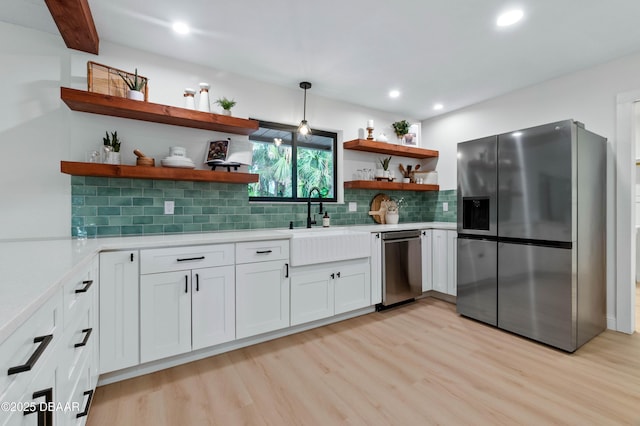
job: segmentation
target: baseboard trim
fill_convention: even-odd
[[[375,305],[352,311],[327,318],[303,324],[272,332],[233,341],[208,348],[198,350],[155,361],[142,364],[132,367],[100,375],[97,386],[101,386],[140,376],[206,358],[252,345],[323,326],[349,319],[370,313],[375,312]]]

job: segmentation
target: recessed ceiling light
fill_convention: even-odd
[[[397,90],[391,90],[389,93],[389,97],[394,98],[396,98],[400,96],[400,92]]]
[[[436,110],[442,110],[444,106],[440,103],[436,103],[435,105],[434,103],[433,109]]]
[[[175,32],[179,34],[187,34],[191,31],[189,27],[186,23],[182,22],[175,22],[172,27]]]
[[[496,25],[500,27],[504,27],[512,25],[518,22],[522,19],[524,14],[522,10],[518,9],[514,9],[516,10],[511,10],[503,13],[498,16],[496,23]]]

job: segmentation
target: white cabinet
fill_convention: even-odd
[[[456,296],[457,292],[457,231],[447,231],[447,247],[448,249],[447,266],[448,271],[447,276],[447,294],[451,295]]]
[[[289,240],[272,240],[268,241],[236,243],[236,338],[243,338],[284,328],[289,327],[290,319]]]
[[[421,232],[421,241],[422,263],[422,291],[425,292],[433,289],[433,261],[432,257],[433,249],[432,250],[433,232],[432,228]]]
[[[289,289],[288,262],[284,260],[271,261],[236,265],[236,338],[243,338],[287,327],[290,325],[289,316]]]
[[[89,264],[80,268],[39,308],[3,342],[0,351],[0,364],[5,366],[0,377],[0,400],[20,404],[20,410],[7,412],[0,419],[0,425],[14,425],[67,424],[82,425],[87,417],[75,415],[88,413],[88,398],[75,404],[71,389],[73,384],[78,383],[81,377],[87,378],[82,383],[83,393],[93,394],[96,384],[99,359],[97,355],[99,334],[97,311],[98,307],[98,258],[94,257]],[[24,414],[22,406],[33,402],[34,411]],[[66,411],[46,408],[46,403],[55,404],[55,407],[68,407]],[[74,409],[71,419],[69,409]]]
[[[230,265],[221,267],[192,270],[192,297],[191,301],[192,305],[191,319],[192,325],[192,349],[195,350],[230,341],[235,339],[235,288],[234,265]]]
[[[141,362],[146,362],[211,346],[235,339],[234,292],[234,269],[232,265],[220,267],[142,275],[140,279],[140,332]]]
[[[446,294],[448,289],[448,270],[447,259],[449,254],[447,244],[447,230],[442,230],[434,229],[432,237],[432,289],[439,292]]]
[[[293,268],[291,275],[291,325],[296,325],[320,319],[329,317],[334,315],[335,270],[332,268],[328,268],[325,264]]]
[[[140,275],[140,362],[147,362],[211,346],[235,339],[234,278],[234,248],[232,244],[224,245],[145,250],[141,252],[141,271],[152,272]],[[196,269],[184,269],[189,266],[210,266]]]
[[[434,229],[423,231],[422,238],[423,268],[423,291],[433,290],[445,294],[455,296],[457,283],[456,278],[457,231]]]
[[[296,325],[328,317],[372,305],[371,297],[372,293],[371,266],[368,257],[349,261],[329,263],[292,268],[291,273],[291,325]]]
[[[371,304],[374,305],[382,302],[382,240],[380,232],[371,233],[370,241],[371,247],[371,253],[370,264],[371,270],[370,274],[371,284]]]
[[[191,349],[191,295],[190,291],[191,271],[177,271],[172,272],[144,275],[140,276],[140,358],[142,363],[186,352]]]
[[[117,251],[100,253],[100,373],[105,373],[137,365],[139,361],[139,258],[138,251]]]

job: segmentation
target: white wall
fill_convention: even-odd
[[[86,152],[99,148],[105,131],[117,131],[123,142],[122,150],[123,164],[136,164],[133,149],[137,148],[158,161],[168,155],[169,147],[175,145],[185,146],[189,157],[197,163],[203,161],[206,141],[230,135],[206,131],[71,111],[60,99],[60,86],[86,90],[86,64],[88,60],[131,71],[137,67],[140,74],[149,77],[149,102],[183,107],[183,91],[186,86],[196,88],[200,81],[211,83],[210,94],[212,101],[223,95],[239,102],[233,110],[234,115],[284,123],[295,124],[302,118],[303,92],[298,86],[299,81],[292,81],[289,88],[264,83],[208,68],[101,42],[99,57],[67,49],[59,36],[0,22],[0,39],[6,41],[0,47],[0,80],[4,82],[0,104],[0,139],[3,162],[0,172],[0,239],[43,238],[69,237],[70,233],[70,176],[59,173],[60,160],[85,161]],[[357,138],[369,118],[376,121],[376,135],[383,131],[392,136],[391,122],[406,118],[316,96],[313,88],[308,91],[307,118],[314,128],[339,131],[339,142]],[[349,180],[356,168],[373,167],[377,156],[349,151],[344,156],[344,169],[338,172]],[[323,82],[311,82],[318,86]]]
[[[438,167],[441,189],[456,189],[456,146],[458,142],[569,118],[583,122],[587,129],[608,138],[607,189],[607,312],[610,327],[616,322],[616,298],[620,289],[616,288],[616,166],[616,120],[617,95],[634,91],[640,87],[640,54],[636,54],[539,84],[422,122],[422,136],[429,146],[440,151]],[[631,197],[631,191],[617,194],[618,197]],[[624,182],[622,186],[630,186],[633,182]]]

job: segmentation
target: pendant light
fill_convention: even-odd
[[[303,119],[298,127],[298,133],[304,136],[311,134],[311,129],[306,119],[306,93],[307,89],[311,88],[312,84],[309,82],[301,82],[299,85],[300,88],[304,89],[304,106]]]

